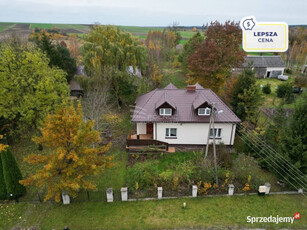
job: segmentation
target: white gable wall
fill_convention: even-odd
[[[155,123],[154,126],[154,139],[166,142],[170,144],[204,145],[207,143],[207,139],[209,124],[207,123]],[[225,123],[215,123],[215,128],[222,128],[221,134],[221,138],[216,138],[216,143],[218,144],[221,142],[227,145],[233,145],[236,126],[235,124]],[[166,138],[166,128],[177,128],[177,138],[175,139]],[[214,141],[210,139],[210,142]]]
[[[146,134],[147,132],[147,130],[146,123],[137,123],[137,135],[142,134]]]
[[[284,67],[267,67],[266,73],[265,76],[266,79],[267,72],[271,72],[272,75],[272,71],[281,71],[281,75],[285,74],[284,73]],[[272,77],[271,75],[270,77]]]

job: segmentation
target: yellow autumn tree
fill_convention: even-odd
[[[155,64],[154,64],[152,68],[152,72],[151,77],[152,80],[155,85],[155,87],[159,87],[161,83],[163,78],[163,74],[160,73],[159,67]]]
[[[7,145],[0,143],[0,152],[5,151],[7,149],[8,145]],[[0,135],[0,142],[1,140],[2,138],[3,140],[3,135]]]
[[[26,179],[20,181],[20,183],[26,186],[33,185],[40,187],[47,186],[47,192],[44,201],[54,198],[56,202],[60,202],[61,193],[65,191],[71,196],[74,197],[80,189],[89,189],[94,190],[96,187],[95,183],[88,177],[101,172],[107,167],[112,167],[112,157],[105,156],[106,151],[110,148],[110,144],[101,147],[97,144],[101,141],[99,132],[93,129],[94,121],[84,121],[80,103],[76,110],[73,105],[65,104],[57,110],[55,114],[49,114],[41,129],[42,135],[33,139],[37,143],[50,149],[50,153],[46,155],[36,154],[31,154],[23,160],[33,165],[40,164],[44,166]]]

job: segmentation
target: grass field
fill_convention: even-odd
[[[34,28],[45,29],[50,29],[54,27],[58,29],[67,30],[84,30],[82,31],[78,31],[81,33],[76,32],[81,39],[84,35],[83,33],[88,31],[90,29],[88,25],[76,24],[60,24],[38,23],[31,23],[30,25],[30,29],[36,29]],[[141,39],[146,39],[146,35],[147,35],[149,31],[161,31],[167,27],[149,27],[127,26],[116,26],[118,27],[122,30],[131,33],[132,35]],[[180,44],[184,44],[197,32],[189,31],[180,31],[180,33],[183,39],[180,42]],[[0,32],[13,26],[17,24],[15,23],[1,23],[0,21]],[[16,23],[19,24],[23,24],[21,23]],[[71,32],[66,32],[69,33]]]
[[[277,97],[276,92],[277,86],[286,82],[282,81],[281,81],[275,78],[274,79],[270,78],[267,78],[263,79],[259,79],[257,80],[258,84],[264,86],[270,83],[271,93],[267,95],[264,94],[264,100],[263,107],[271,108],[273,107],[277,107],[279,106],[282,99]],[[289,104],[284,104],[285,108],[293,108],[295,103],[293,102]],[[289,75],[289,78],[287,82],[291,83],[292,82],[294,81],[294,76]],[[298,96],[297,94],[296,96]]]
[[[300,195],[275,195],[263,197],[256,196],[230,197],[208,197],[191,199],[191,198],[154,201],[122,202],[106,203],[93,202],[79,203],[75,203],[65,206],[58,204],[49,203],[41,204],[29,204],[25,203],[9,204],[0,204],[0,229],[9,229],[14,226],[23,227],[37,226],[40,229],[51,229],[60,230],[67,226],[71,229],[85,230],[92,229],[168,229],[187,228],[191,229],[208,228],[226,229],[233,228],[266,228],[270,229],[285,228],[307,229],[307,199]],[[292,217],[296,212],[300,212],[302,217],[300,220],[294,220],[294,224],[286,223],[247,223],[247,216],[258,217],[262,216],[267,217],[271,216]],[[188,207],[183,210],[182,205],[185,201]]]
[[[50,29],[54,27],[56,27],[58,29],[89,29],[89,27],[85,25],[77,24],[49,24],[37,23],[33,23],[30,25],[30,29],[35,29],[36,27],[40,29]]]
[[[6,23],[0,22],[0,32],[1,32],[14,26],[16,24],[12,23]]]

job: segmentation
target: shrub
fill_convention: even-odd
[[[260,184],[264,184],[266,182],[263,180],[259,179],[259,173],[261,170],[256,160],[252,157],[243,154],[239,154],[237,158],[235,159],[233,163],[234,167],[232,169],[237,182],[243,187],[246,187],[246,182],[248,179],[248,185],[256,190],[257,188]]]
[[[271,92],[271,85],[270,84],[266,84],[262,89],[262,92],[265,94],[270,94]]]
[[[132,167],[128,168],[126,176],[127,186],[130,188],[135,188],[136,183],[138,183],[138,186],[140,190],[141,190],[148,187],[154,186],[154,184],[157,184],[158,180],[158,176],[159,176],[157,168],[155,166],[155,162],[157,161],[146,161],[148,162],[143,162],[137,163]]]
[[[277,95],[277,97],[282,98],[283,98],[287,99],[291,97],[292,92],[292,88],[291,84],[287,83],[284,83],[279,85],[276,91]]]
[[[0,157],[0,200],[5,200],[7,197],[6,187],[3,174],[3,170],[1,156]]]
[[[22,196],[26,193],[26,188],[18,182],[22,179],[22,175],[17,163],[10,149],[8,148],[7,150],[2,152],[1,154],[3,173],[4,179],[6,186],[7,194],[7,198],[10,199],[16,199]]]
[[[307,87],[307,76],[302,75],[300,76],[295,77],[294,81],[294,85],[297,87],[304,88],[302,87]]]

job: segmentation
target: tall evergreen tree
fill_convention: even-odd
[[[16,199],[22,196],[26,193],[26,188],[21,184],[18,182],[22,179],[22,175],[17,163],[10,149],[11,148],[7,148],[6,151],[2,151],[1,156],[3,172],[3,175],[6,186],[7,194],[7,198],[10,199]]]
[[[290,119],[289,123],[284,125],[281,136],[280,145],[279,143],[281,153],[287,153],[289,160],[299,169],[306,174],[307,172],[307,131],[306,133],[307,127],[307,95],[305,92],[300,99],[296,103],[293,115]]]
[[[50,61],[48,65],[52,67],[54,66],[64,70],[67,74],[66,78],[68,83],[69,82],[75,74],[77,70],[77,66],[75,58],[71,56],[69,49],[64,45],[59,44],[55,44],[53,43],[50,35],[43,31],[36,34],[34,34],[33,38],[31,38],[40,49],[46,54]]]
[[[239,118],[243,121],[247,119],[251,120],[254,116],[260,105],[262,100],[261,93],[260,89],[256,82],[256,80],[254,76],[254,72],[250,69],[245,69],[243,73],[238,76],[238,79],[235,84],[231,93],[231,101],[230,103],[233,108],[233,110]]]
[[[3,174],[3,170],[1,156],[0,158],[0,200],[5,200],[7,197],[6,187]]]

